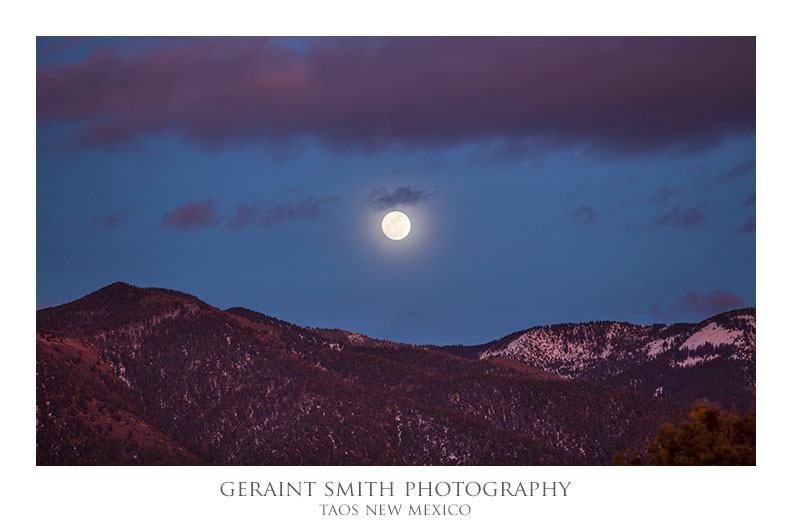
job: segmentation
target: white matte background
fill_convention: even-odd
[[[2,139],[2,278],[7,296],[0,301],[2,332],[2,478],[2,525],[5,530],[194,530],[347,529],[473,530],[501,528],[547,530],[595,529],[616,530],[777,530],[786,525],[787,408],[788,248],[787,196],[788,58],[787,15],[779,2],[679,1],[468,2],[386,1],[263,2],[221,1],[166,2],[48,1],[4,3],[0,36],[3,118]],[[481,467],[458,468],[420,467],[299,467],[35,467],[35,458],[35,185],[35,35],[366,35],[370,34],[397,35],[757,35],[758,65],[757,195],[758,407],[758,467],[748,468]],[[317,504],[330,501],[320,496],[297,498],[221,497],[218,486],[223,480],[275,481],[379,480],[383,481],[444,480],[572,481],[567,498],[443,498],[343,498],[345,503],[469,503],[473,508],[469,517],[322,517]]]

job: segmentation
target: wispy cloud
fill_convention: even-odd
[[[680,205],[675,205],[675,207],[656,218],[653,226],[660,227],[672,226],[677,227],[692,228],[704,224],[706,219],[706,215],[699,206],[691,207],[687,208]]]
[[[137,209],[133,208],[129,208],[122,211],[117,211],[104,216],[95,217],[91,219],[89,223],[93,225],[99,225],[105,228],[115,228],[127,220],[132,216],[137,213]]]
[[[696,177],[696,184],[704,188],[708,188],[720,186],[721,184],[745,178],[754,177],[756,168],[754,159],[749,159],[735,164],[726,169],[713,171],[702,168],[702,172]]]
[[[651,203],[667,203],[673,197],[678,193],[678,189],[664,186],[660,189],[647,200]]]
[[[585,205],[577,208],[571,212],[571,219],[573,223],[581,224],[586,225],[591,225],[597,218],[597,214],[595,210],[589,206]]]
[[[373,190],[370,194],[368,200],[370,205],[377,209],[382,210],[392,208],[401,205],[413,205],[425,202],[435,195],[436,191],[428,191],[412,186],[400,186],[392,189],[388,188],[381,188]]]
[[[165,227],[172,228],[183,231],[194,231],[199,229],[211,227],[219,225],[224,218],[216,212],[213,200],[210,199],[202,202],[191,201],[177,207],[165,214],[160,221],[160,226]]]
[[[669,305],[670,311],[682,314],[693,314],[702,317],[706,317],[729,310],[744,307],[746,303],[742,297],[734,293],[728,292],[721,290],[717,290],[707,294],[702,294],[695,291],[689,291],[677,301]]]
[[[72,37],[65,37],[54,40],[47,45],[43,47],[38,51],[38,55],[43,55],[64,50],[76,45],[85,40],[85,37],[78,37],[74,36]]]
[[[324,206],[338,202],[337,196],[324,196],[317,198],[309,197],[297,203],[284,203],[269,205],[257,203],[241,203],[237,205],[235,214],[231,217],[222,216],[215,208],[213,200],[199,201],[191,201],[177,207],[164,215],[160,222],[160,226],[173,228],[183,231],[192,231],[219,226],[224,223],[224,227],[232,229],[239,229],[253,227],[267,227],[281,224],[288,220],[303,219],[315,219],[322,215]]]
[[[756,220],[754,216],[752,216],[743,223],[738,229],[736,233],[738,235],[754,233],[756,230]]]
[[[227,224],[228,228],[238,229],[252,227],[267,227],[277,225],[292,219],[314,219],[321,216],[323,206],[335,203],[339,200],[336,196],[326,196],[318,198],[308,198],[296,204],[280,204],[267,206],[258,204],[244,203],[237,206],[235,217],[228,220]]]
[[[730,181],[745,177],[749,177],[753,175],[755,171],[755,160],[752,159],[739,163],[728,169],[718,174],[717,177],[719,181]]]
[[[743,207],[752,206],[756,204],[756,194],[752,193],[754,194],[749,195],[743,202],[741,206]]]

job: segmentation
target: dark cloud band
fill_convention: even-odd
[[[153,133],[175,133],[205,145],[254,140],[288,140],[311,137],[332,146],[371,149],[392,145],[444,146],[485,139],[506,139],[510,145],[525,147],[524,138],[559,146],[582,143],[610,151],[633,151],[680,144],[685,148],[711,146],[729,134],[755,130],[755,39],[730,37],[614,38],[324,38],[307,40],[303,49],[279,45],[267,39],[242,38],[161,40],[160,46],[139,51],[105,46],[81,61],[39,69],[37,76],[37,120],[75,123],[81,144],[112,145]]]

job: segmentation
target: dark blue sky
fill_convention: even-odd
[[[344,328],[377,337],[416,343],[480,343],[533,325],[607,319],[646,323],[700,320],[722,310],[755,304],[755,230],[754,39],[746,39],[61,39],[38,39],[37,306],[69,301],[114,281],[182,290],[221,308],[243,306],[303,325]],[[413,232],[403,241],[388,241],[379,225],[390,206],[409,214]]]

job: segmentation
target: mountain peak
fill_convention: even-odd
[[[182,292],[161,288],[143,288],[123,282],[115,282],[71,302],[37,311],[37,329],[53,332],[74,328],[83,331],[96,331],[111,328],[120,324],[143,320],[149,316],[171,312],[177,309],[187,308],[192,310],[213,308],[196,297]]]
[[[122,281],[117,281],[108,285],[86,295],[85,297],[88,297],[92,295],[107,294],[126,294],[139,293],[145,289]]]

